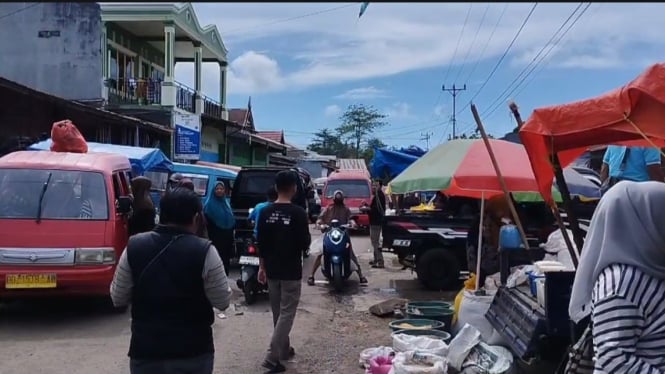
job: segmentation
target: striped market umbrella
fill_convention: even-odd
[[[431,150],[408,167],[390,183],[391,194],[399,194],[423,191],[441,191],[450,196],[462,196],[476,198],[487,198],[504,193],[484,143],[482,139],[458,139],[441,144]],[[489,140],[508,190],[512,192],[516,201],[524,202],[533,201],[543,201],[525,148],[521,144],[500,140]],[[583,199],[600,199],[600,192],[597,186],[572,169],[566,169],[564,172],[571,195],[578,196]],[[553,187],[554,200],[561,201],[561,194]]]

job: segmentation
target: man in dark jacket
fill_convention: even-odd
[[[386,197],[382,189],[383,185],[381,180],[376,180],[373,184],[373,197],[371,201],[369,213],[370,229],[370,239],[373,250],[373,260],[369,264],[374,268],[384,268],[384,261],[380,243],[380,239],[382,228],[383,219],[385,215],[386,203]]]
[[[110,290],[114,306],[121,307],[132,303],[131,318],[132,333],[129,352],[131,374],[150,374],[180,372],[205,374],[213,372],[214,354],[212,327],[214,320],[213,306],[224,311],[230,303],[231,292],[220,257],[211,242],[196,236],[197,218],[202,214],[200,200],[197,194],[185,188],[176,188],[160,199],[160,224],[152,231],[132,236],[119,260]]]

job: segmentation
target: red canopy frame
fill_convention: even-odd
[[[527,151],[541,194],[548,203],[554,204],[551,191],[554,169],[567,166],[583,153],[591,146],[607,144],[614,144],[640,146],[665,146],[665,63],[659,63],[650,67],[634,80],[626,85],[598,97],[567,104],[536,109],[519,132],[523,144]]]

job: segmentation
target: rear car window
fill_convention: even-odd
[[[0,169],[0,219],[32,219],[55,220],[107,220],[109,216],[108,207],[108,196],[103,174],[96,172],[34,169]]]
[[[365,180],[329,180],[326,189],[326,198],[332,198],[335,191],[341,190],[346,198],[365,198],[370,196],[371,194],[370,188],[368,182]]]
[[[234,187],[234,192],[242,194],[258,194],[265,195],[268,189],[274,184],[276,173],[243,173],[242,177]]]
[[[185,173],[181,173],[183,177],[191,180],[194,185],[194,191],[200,196],[206,196],[208,188],[209,182],[209,175],[199,174]]]

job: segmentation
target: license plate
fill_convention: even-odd
[[[393,246],[398,247],[409,247],[411,243],[410,240],[404,240],[397,239],[393,240]]]
[[[56,278],[56,274],[8,274],[6,277],[5,287],[8,289],[24,289],[47,288],[56,288],[57,284]]]
[[[259,257],[251,256],[241,256],[239,259],[238,263],[241,265],[246,265],[259,266],[260,262],[260,261]]]

